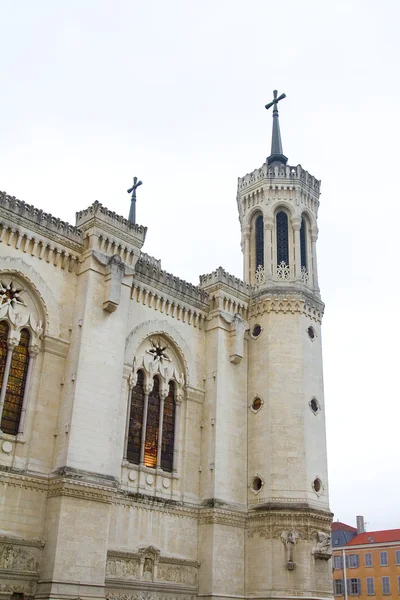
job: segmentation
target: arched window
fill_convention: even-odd
[[[174,439],[175,409],[175,384],[172,380],[169,384],[169,393],[165,400],[164,405],[163,425],[162,432],[161,466],[165,471],[172,471],[173,465]]]
[[[153,388],[149,395],[148,400],[147,420],[144,457],[144,464],[149,467],[156,467],[157,463],[157,453],[159,429],[160,405],[160,395],[159,391],[160,385],[159,377],[154,377],[154,383]]]
[[[139,370],[137,374],[137,382],[131,393],[131,400],[129,426],[127,452],[127,460],[135,464],[139,464],[140,460],[140,454],[142,434],[143,415],[144,405],[144,376],[143,371]]]
[[[260,215],[256,218],[255,225],[255,238],[256,260],[256,270],[259,266],[264,267],[264,224],[262,215]]]
[[[29,348],[30,336],[28,330],[22,329],[20,336],[20,341],[17,347],[13,350],[9,375],[8,378],[0,429],[5,433],[12,435],[17,435],[20,421],[28,370],[29,358]]]
[[[277,252],[277,262],[278,266],[282,261],[287,265],[289,265],[289,254],[288,231],[288,219],[287,214],[283,211],[279,211],[276,216],[276,230]]]
[[[304,218],[303,216],[301,220],[300,237],[300,244],[301,264],[301,268],[307,269],[307,260],[306,239],[306,223]]]

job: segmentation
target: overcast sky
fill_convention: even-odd
[[[236,199],[237,178],[261,166],[270,150],[271,114],[263,109],[275,89],[288,95],[280,105],[283,148],[291,166],[299,164],[322,181],[318,247],[320,283],[326,310],[323,325],[323,343],[331,506],[336,518],[354,525],[356,513],[365,515],[369,530],[400,527],[399,324],[399,209],[400,7],[398,0],[275,1],[267,0],[70,0],[62,2],[51,0],[0,0],[0,189],[74,224],[75,212],[97,200],[118,213],[129,215],[129,197],[126,192],[135,174],[145,182],[138,192],[138,222],[149,227],[144,251],[162,260],[163,268],[191,282],[220,265],[233,274],[243,276]]]

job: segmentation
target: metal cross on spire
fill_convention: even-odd
[[[144,182],[137,180],[139,179],[135,176],[133,179],[133,183],[132,187],[127,190],[127,193],[132,193],[131,200],[130,212],[129,213],[128,221],[134,224],[136,224],[136,189]]]
[[[273,129],[272,133],[271,154],[267,159],[268,165],[275,163],[279,163],[286,164],[288,158],[283,155],[282,145],[279,122],[278,102],[286,98],[286,94],[281,94],[278,98],[278,94],[277,90],[273,91],[274,98],[271,102],[264,106],[267,110],[273,106],[274,107],[273,114]]]

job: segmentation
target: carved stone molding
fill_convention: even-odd
[[[226,525],[243,528],[245,527],[246,519],[246,515],[242,513],[215,508],[205,508],[200,510],[199,517],[199,525],[206,524],[217,524]]]
[[[267,539],[280,539],[283,531],[290,531],[295,529],[300,540],[305,540],[315,542],[316,538],[316,531],[323,532],[329,534],[331,525],[332,517],[331,513],[306,509],[302,511],[288,507],[288,510],[263,511],[248,515],[246,526],[248,538],[258,536]]]
[[[62,496],[66,496],[78,498],[82,498],[87,500],[110,504],[112,503],[114,494],[114,489],[108,487],[90,484],[73,480],[63,479],[56,479],[49,482],[48,494],[48,498]]]
[[[285,294],[279,295],[270,290],[266,297],[254,299],[249,308],[249,318],[256,317],[265,313],[289,313],[293,314],[297,313],[302,314],[317,322],[321,322],[323,317],[324,307],[323,303],[316,300],[312,301],[306,297],[302,297],[295,293],[292,296],[289,291]],[[266,292],[262,293],[265,297]]]

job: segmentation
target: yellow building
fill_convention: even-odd
[[[400,529],[358,533],[342,547],[333,547],[333,591],[335,597],[342,597],[356,596],[360,598],[367,598],[371,596],[378,598],[399,598],[400,590]]]

